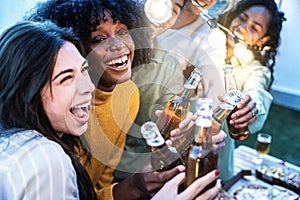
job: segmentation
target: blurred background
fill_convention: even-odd
[[[300,83],[299,79],[300,75],[300,28],[298,27],[299,23],[297,19],[300,18],[300,0],[277,0],[279,7],[285,14],[287,20],[283,25],[283,29],[281,35],[281,45],[279,49],[279,54],[277,58],[274,75],[275,79],[272,88],[272,92],[274,99],[269,115],[262,132],[266,132],[271,134],[273,138],[270,154],[284,160],[300,166],[299,154],[300,150]],[[0,33],[8,26],[22,19],[26,11],[30,10],[39,0],[0,0]],[[228,2],[235,1],[233,0],[218,0],[217,4],[209,11],[211,15],[217,14],[225,7]],[[254,147],[256,135],[255,133],[244,141],[236,142],[236,146],[243,145]]]

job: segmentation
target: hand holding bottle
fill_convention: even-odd
[[[169,170],[165,171],[156,172],[148,171],[153,167],[149,164],[145,166],[143,171],[147,171],[148,172],[143,173],[139,173],[133,174],[127,178],[117,184],[114,188],[115,193],[118,193],[117,196],[121,196],[124,197],[124,194],[130,194],[132,200],[133,199],[137,199],[144,195],[147,195],[152,196],[156,194],[164,185],[164,184],[170,180],[178,174],[182,172],[184,172],[185,168],[184,166],[180,165]],[[167,195],[169,191],[164,191],[165,193],[163,194]],[[130,191],[129,193],[127,192]]]
[[[218,176],[218,174],[217,169],[198,179],[190,185],[191,186],[179,194],[178,193],[178,188],[182,183],[184,181],[185,175],[184,173],[180,173],[165,184],[152,199],[153,200],[167,200],[171,199],[178,200],[191,200],[196,198],[196,200],[199,199],[214,199],[220,191],[221,189],[221,181],[217,181],[217,184],[212,188],[203,194],[198,196],[196,195],[198,194],[209,184],[214,181],[215,181]]]
[[[238,110],[237,111],[232,113],[231,118],[229,122],[230,124],[234,125],[235,128],[244,128],[246,127],[255,121],[258,117],[257,112],[258,114],[258,111],[256,107],[256,102],[253,101],[249,95],[245,95],[243,99],[241,100],[237,106]]]

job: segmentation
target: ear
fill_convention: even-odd
[[[256,45],[260,47],[261,47],[267,42],[270,40],[270,36],[265,36],[259,40]]]

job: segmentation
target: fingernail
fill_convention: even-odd
[[[219,174],[219,170],[217,168],[215,171],[215,175],[218,176]]]

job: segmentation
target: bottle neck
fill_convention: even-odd
[[[226,65],[224,68],[224,73],[225,89],[226,93],[229,93],[233,91],[237,91],[238,89],[234,75],[233,71],[233,67],[230,65]]]
[[[199,144],[201,147],[201,145],[210,144],[212,143],[212,136],[210,130],[209,132],[210,126],[207,127],[203,126],[196,125],[194,141],[194,143]]]
[[[201,79],[202,74],[200,72],[196,67],[193,72],[191,74],[187,81],[185,82],[184,87],[178,95],[184,102],[186,99],[187,103],[195,94],[195,90],[197,87]]]

